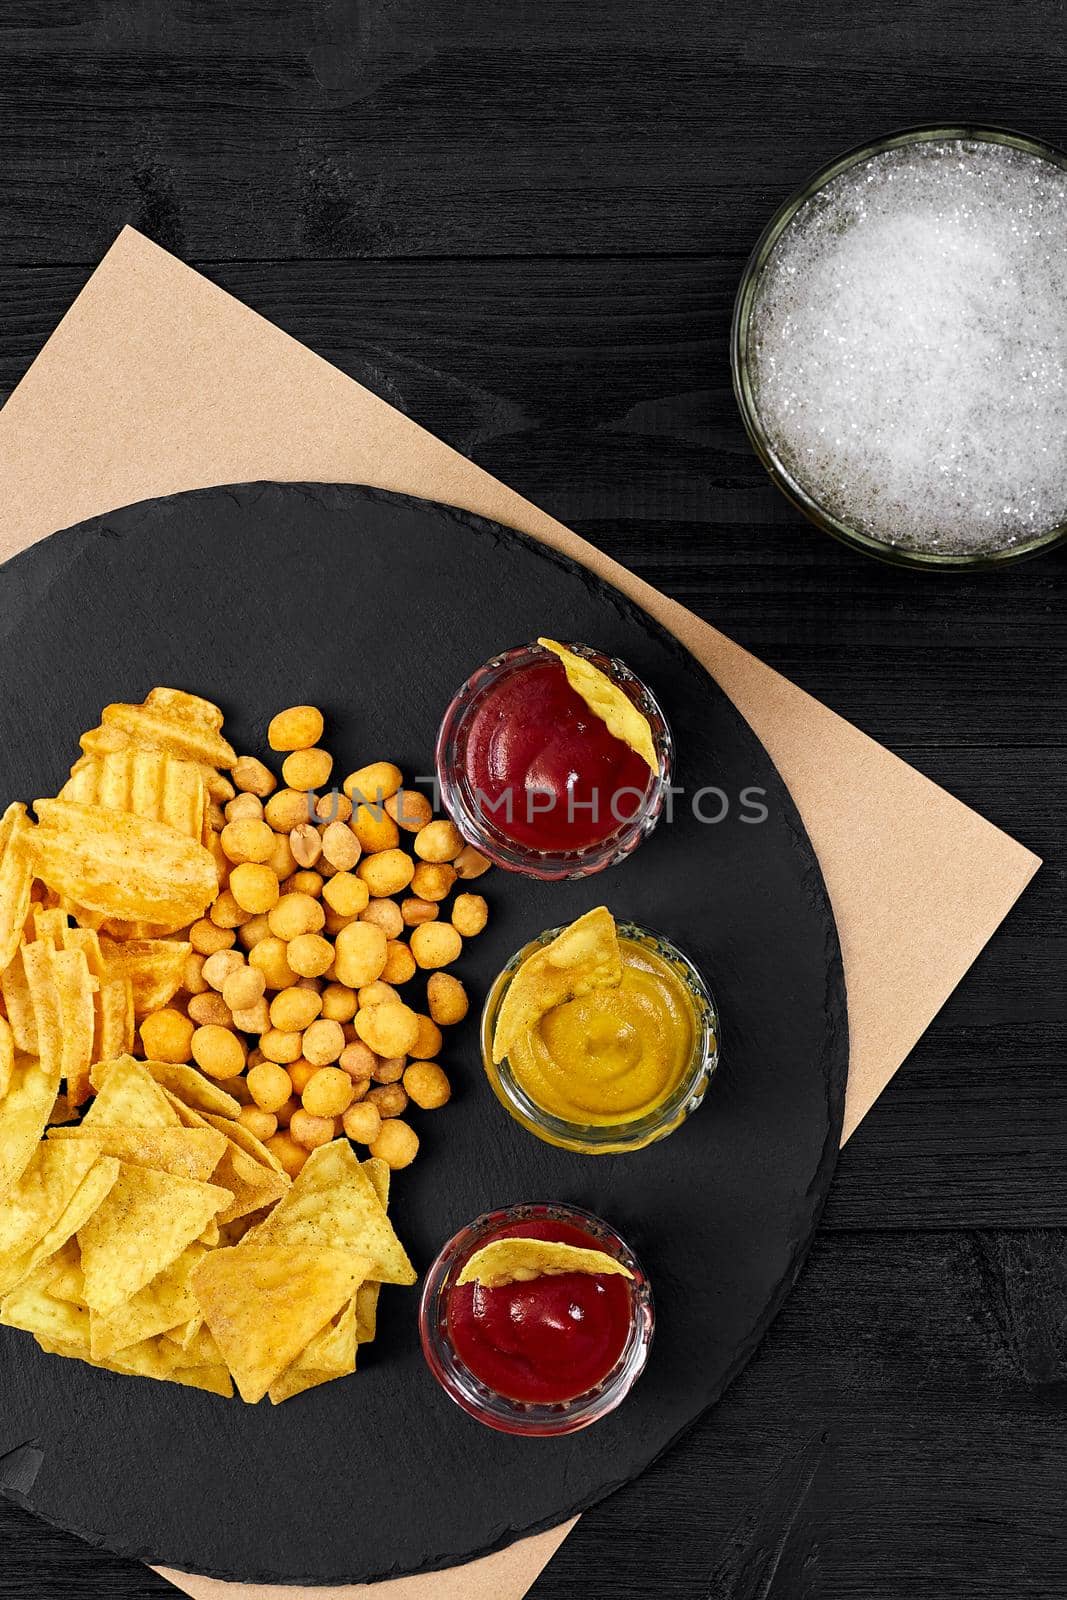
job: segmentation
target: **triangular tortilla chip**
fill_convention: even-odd
[[[206,1111],[202,1114],[210,1125],[220,1131],[258,1164],[276,1173],[284,1173],[284,1168],[276,1156],[244,1125],[229,1117]]]
[[[288,1190],[290,1181],[284,1173],[262,1164],[247,1153],[229,1133],[224,1119],[210,1118],[186,1105],[168,1090],[163,1090],[172,1108],[186,1128],[207,1128],[224,1134],[226,1142],[224,1151],[213,1176],[215,1182],[230,1191],[232,1199],[225,1212],[215,1219],[219,1226],[226,1225],[277,1201]]]
[[[37,1248],[63,1213],[97,1159],[97,1151],[90,1146],[45,1143],[39,1143],[19,1181],[10,1188],[0,1208],[0,1294],[5,1293],[29,1273],[43,1257],[36,1254]]]
[[[80,1251],[76,1238],[70,1237],[53,1255],[43,1260],[23,1282],[45,1289],[53,1299],[62,1300],[85,1309],[84,1302],[84,1281],[80,1261]],[[114,1164],[117,1177],[118,1163]]]
[[[355,1251],[369,1259],[371,1265],[365,1275],[377,1281],[409,1285],[418,1277],[375,1193],[373,1184],[346,1140],[337,1140],[312,1152],[293,1185],[264,1222],[246,1236],[237,1249],[242,1251],[267,1245],[320,1245]]]
[[[493,1062],[502,1062],[514,1042],[529,1033],[550,1010],[600,987],[617,987],[622,981],[623,971],[621,953],[614,919],[606,907],[599,907],[584,914],[549,943],[527,957],[514,974],[498,1009],[493,1041]]]
[[[50,1268],[49,1292],[58,1298],[67,1298],[84,1307],[84,1281],[76,1235],[103,1202],[118,1178],[119,1163],[111,1157],[98,1158],[63,1212],[30,1254],[34,1266],[19,1283],[32,1280],[36,1272]],[[52,1280],[59,1264],[68,1261],[68,1252],[74,1263],[69,1269],[70,1292],[59,1289]],[[11,1271],[19,1271],[17,1263]]]
[[[228,1190],[147,1168],[122,1164],[118,1180],[101,1206],[79,1233],[87,1303],[92,1311],[104,1316],[123,1304],[169,1265],[201,1234],[211,1218],[232,1202]]]
[[[590,661],[576,654],[557,642],[546,638],[538,638],[538,644],[558,657],[562,663],[569,684],[591,710],[605,725],[611,734],[625,744],[646,762],[654,775],[658,775],[660,768],[650,724],[647,719],[620,687]]]
[[[51,1342],[64,1345],[70,1353],[84,1359],[89,1357],[89,1315],[87,1311],[66,1301],[55,1299],[45,1289],[34,1283],[21,1285],[0,1299],[0,1323],[32,1333],[46,1349]]]
[[[468,1257],[456,1281],[458,1286],[477,1281],[488,1287],[498,1287],[518,1281],[527,1281],[538,1277],[578,1273],[588,1275],[616,1275],[632,1280],[633,1274],[619,1259],[603,1251],[533,1238],[510,1236],[491,1241]]]
[[[370,1263],[352,1251],[302,1246],[241,1246],[209,1253],[194,1274],[193,1285],[203,1315],[246,1402],[257,1403],[321,1330],[353,1297]]]
[[[207,1253],[204,1247],[194,1243],[187,1248],[179,1258],[130,1299],[107,1316],[90,1315],[90,1343],[93,1359],[101,1360],[113,1359],[118,1351],[188,1324],[200,1313],[191,1285],[193,1272]]]
[[[184,1104],[201,1113],[236,1119],[240,1111],[240,1104],[216,1083],[206,1077],[196,1067],[148,1060],[143,1064],[156,1082]]]
[[[357,1323],[356,1302],[354,1298],[335,1319],[320,1331],[296,1360],[269,1388],[269,1397],[273,1405],[278,1405],[312,1388],[354,1374],[357,1362]]]
[[[0,1202],[19,1180],[32,1158],[41,1139],[58,1092],[60,1079],[59,1062],[55,1057],[48,1066],[35,1057],[16,1052],[7,1093],[0,1102]]]
[[[212,1129],[167,1128],[161,1129],[117,1128],[95,1123],[73,1127],[58,1127],[50,1130],[48,1142],[59,1145],[82,1143],[94,1145],[101,1154],[115,1157],[127,1164],[143,1166],[205,1182],[210,1179],[225,1152],[226,1142],[224,1136]]]
[[[101,1065],[96,1074],[98,1093],[83,1121],[82,1127],[105,1126],[121,1128],[171,1128],[180,1126],[180,1118],[163,1091],[147,1071],[144,1064],[126,1055]]]
[[[355,1303],[356,1317],[357,1343],[368,1343],[373,1341],[376,1335],[376,1318],[381,1285],[378,1281],[368,1280],[358,1289]],[[388,1210],[391,1170],[386,1163],[378,1158],[369,1157],[360,1164],[371,1182],[382,1209]]]

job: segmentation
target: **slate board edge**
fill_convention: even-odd
[[[705,668],[668,629],[612,585],[569,556],[520,531],[442,502],[363,485],[299,481],[254,480],[181,491],[128,504],[53,533],[0,565],[0,573],[15,576],[41,543],[83,545],[93,537],[122,540],[158,507],[228,495],[256,501],[296,492],[340,510],[352,499],[430,510],[500,544],[515,541],[540,559],[577,578],[634,626],[651,631],[665,648],[715,681]],[[806,1233],[798,1240],[792,1259],[765,1312],[708,1403],[645,1464],[644,1471],[669,1450],[715,1405],[745,1366],[764,1337],[804,1265],[826,1201],[840,1143],[848,1065],[847,1001],[839,935],[821,868],[794,801],[771,756],[763,750],[781,788],[778,800],[796,849],[808,855],[805,872],[813,898],[825,910],[827,931],[825,1012],[827,1021],[826,1076],[828,1127],[821,1156],[807,1192],[813,1203]],[[478,1550],[441,1552],[414,1568],[389,1568],[359,1580],[367,1584],[464,1565],[501,1550],[517,1540],[544,1532],[597,1504],[632,1480],[629,1474],[554,1516],[527,1524],[505,1526]],[[187,1566],[168,1560],[170,1568],[224,1581],[325,1587],[352,1582],[348,1574],[320,1577]],[[162,1561],[152,1550],[120,1544],[106,1532],[83,1528],[42,1515],[24,1495],[0,1485],[0,1492],[50,1525],[75,1534],[93,1547],[145,1562]],[[753,740],[758,737],[721,688],[722,699]]]

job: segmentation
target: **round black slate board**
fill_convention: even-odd
[[[586,1432],[555,1441],[512,1439],[480,1427],[443,1396],[421,1361],[414,1290],[384,1291],[377,1344],[361,1352],[359,1373],[279,1407],[249,1407],[174,1386],[120,1377],[41,1353],[28,1335],[0,1328],[0,1487],[43,1517],[114,1551],[224,1578],[302,1583],[358,1582],[451,1565],[563,1520],[635,1476],[716,1398],[749,1357],[795,1278],[815,1227],[835,1165],[847,1064],[845,1000],[837,935],[818,865],[795,808],[764,749],[702,667],[617,591],[523,536],[449,508],[372,490],[342,486],[251,484],[195,492],[128,507],[52,537],[7,564],[0,578],[4,647],[2,796],[53,794],[106,701],[138,701],[156,683],[184,686],[220,703],[236,748],[264,754],[266,718],[293,701],[322,705],[339,776],[370,758],[394,757],[409,774],[429,772],[436,726],[452,690],[486,657],[541,634],[590,642],[629,661],[654,689],[675,728],[679,785],[720,787],[731,799],[726,821],[701,826],[683,801],[629,862],[585,883],[545,886],[496,872],[482,880],[492,920],[458,967],[476,999],[519,943],[600,903],[676,938],[706,972],[722,1010],[723,1062],[702,1110],[669,1140],[627,1157],[582,1158],[543,1145],[512,1122],[492,1097],[479,1065],[475,1011],[449,1039],[445,1058],[458,1092],[447,1110],[417,1119],[423,1146],[416,1166],[394,1178],[392,1214],[420,1270],[458,1225],[493,1205],[551,1197],[602,1213],[631,1240],[654,1281],[658,1330],[648,1370],[623,1408]],[[741,821],[743,789],[765,790],[766,821]]]

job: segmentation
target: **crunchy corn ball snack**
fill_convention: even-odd
[[[267,742],[283,756],[279,773],[253,755],[233,757],[232,783],[220,775],[209,789],[203,836],[217,866],[220,890],[189,931],[181,988],[172,1001],[140,1020],[140,1044],[154,1060],[195,1063],[241,1102],[246,1129],[267,1145],[290,1176],[299,1171],[310,1150],[342,1134],[382,1150],[382,1159],[398,1169],[411,1163],[418,1148],[417,1133],[400,1119],[410,1106],[421,1112],[445,1104],[452,1089],[435,1059],[444,1046],[442,1031],[468,1014],[467,992],[445,968],[462,954],[463,941],[486,927],[489,906],[480,894],[452,891],[490,866],[447,818],[435,817],[429,796],[406,785],[400,767],[384,758],[355,769],[338,790],[319,708],[293,705],[271,720]]]
[[[308,748],[317,744],[324,730],[324,719],[321,711],[312,706],[303,705],[290,707],[276,714],[268,725],[268,743],[274,751],[294,751]]]

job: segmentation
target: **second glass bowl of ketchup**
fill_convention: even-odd
[[[624,859],[654,827],[662,811],[673,764],[673,741],[665,716],[650,689],[622,662],[581,643],[567,646],[602,671],[636,705],[649,724],[658,761],[655,775],[643,758],[613,734],[570,685],[560,659],[538,644],[530,644],[503,652],[472,674],[448,706],[437,738],[436,763],[443,804],[466,839],[500,867],[545,880],[585,877]]]

